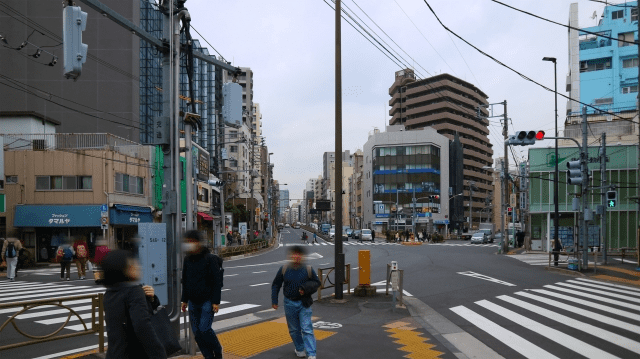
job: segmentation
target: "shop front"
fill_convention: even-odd
[[[14,227],[20,229],[25,248],[32,252],[37,262],[47,262],[54,259],[56,248],[66,242],[70,242],[77,238],[84,238],[89,245],[90,255],[94,251],[96,238],[101,235],[100,222],[101,214],[100,205],[17,205],[15,209]]]
[[[197,212],[197,229],[201,232],[203,236],[207,241],[208,244],[212,246],[214,233],[213,230],[213,222],[214,218],[210,215],[204,212]]]
[[[133,249],[133,240],[138,234],[138,223],[153,223],[152,208],[120,204],[116,204],[109,210],[109,222],[112,228],[117,248],[122,249]]]

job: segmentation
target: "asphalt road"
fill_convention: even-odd
[[[416,297],[505,358],[572,357],[603,357],[607,354],[623,358],[637,357],[640,352],[638,333],[640,328],[640,291],[586,282],[544,270],[541,266],[530,265],[511,256],[497,255],[497,245],[472,245],[467,242],[448,241],[444,244],[405,246],[378,240],[374,243],[358,243],[352,239],[344,244],[345,262],[351,264],[351,288],[358,284],[358,250],[369,250],[371,255],[371,280],[374,285],[384,282],[388,263],[395,260],[404,271],[404,289],[407,295]],[[286,228],[281,232],[281,242],[278,248],[254,257],[224,261],[225,275],[221,309],[215,320],[221,320],[267,310],[271,307],[271,283],[286,258],[287,247],[301,243],[302,230]],[[15,284],[0,280],[0,303],[53,296],[96,292],[105,289],[94,285],[92,280],[60,282],[58,267],[36,271],[23,271]],[[2,352],[2,358],[54,358],[95,347],[98,338],[87,336],[37,345]],[[315,269],[333,266],[335,246],[318,238],[319,244],[306,245],[308,261]],[[21,329],[41,334],[59,326],[46,320],[61,318],[61,314],[46,314],[48,309],[40,309],[41,316],[17,320]],[[10,326],[0,333],[0,345],[21,340]],[[12,313],[0,313],[0,320],[5,321]],[[333,289],[328,289],[323,295],[331,295]],[[62,334],[72,332],[64,328]]]

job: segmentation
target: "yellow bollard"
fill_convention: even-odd
[[[371,278],[370,273],[371,269],[370,252],[369,250],[359,250],[358,256],[359,262],[359,286],[369,286],[371,283]]]

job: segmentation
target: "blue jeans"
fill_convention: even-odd
[[[297,351],[301,352],[305,350],[308,356],[316,356],[316,341],[313,330],[312,323],[312,311],[311,307],[307,308],[303,306],[302,301],[293,301],[284,297],[284,310],[290,335]]]
[[[195,340],[201,352],[205,359],[218,358],[222,358],[222,347],[215,333],[212,328],[214,317],[214,313],[212,307],[212,303],[209,301],[199,304],[195,304],[189,300],[188,307],[191,326],[195,336]]]

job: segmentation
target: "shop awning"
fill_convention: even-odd
[[[117,210],[121,211],[130,212],[146,213],[150,213],[152,212],[150,208],[148,207],[144,207],[128,205],[119,204],[115,204],[114,206]]]
[[[196,214],[204,220],[209,221],[213,221],[213,217],[212,217],[208,214],[203,212],[199,212]]]
[[[15,209],[14,226],[17,227],[101,227],[101,205],[17,205]]]

